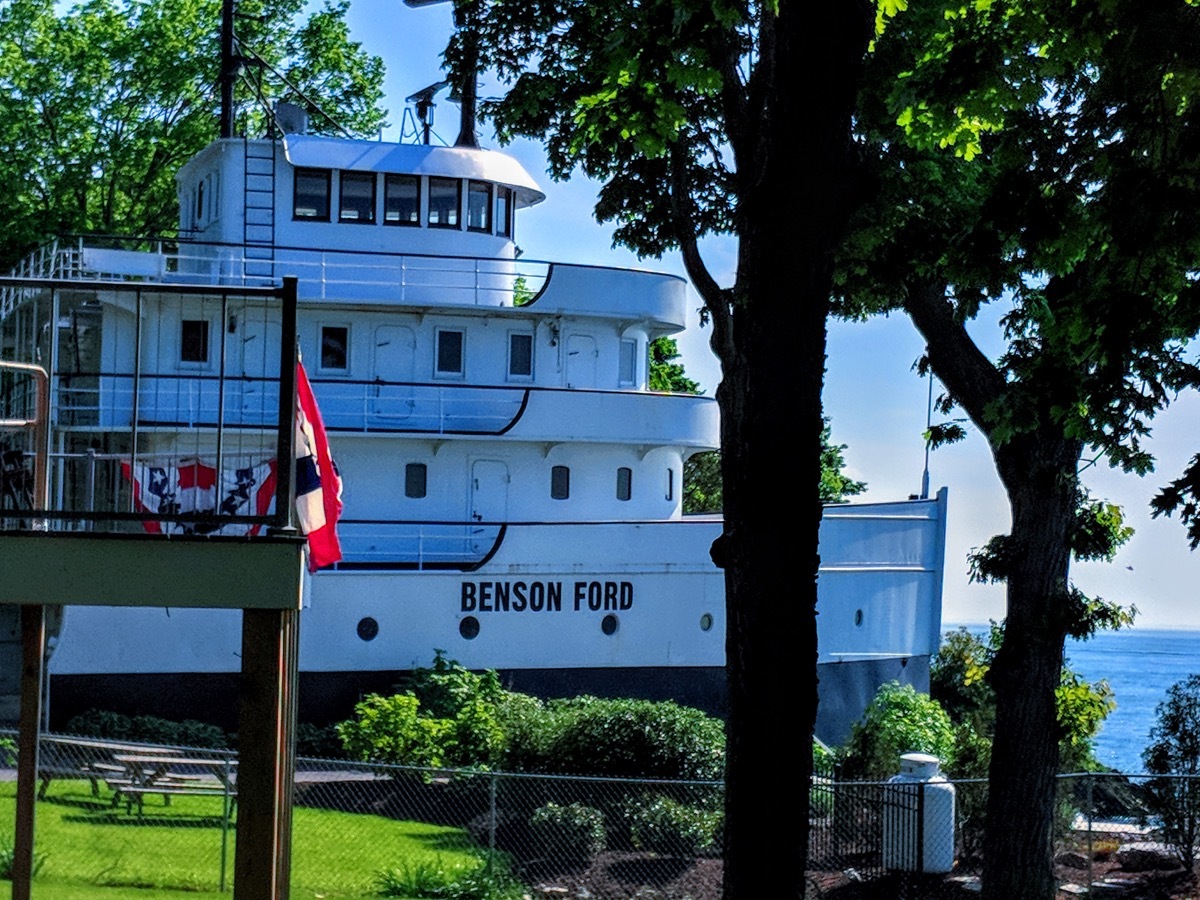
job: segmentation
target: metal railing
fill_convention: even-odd
[[[0,279],[0,289],[17,292],[24,301],[8,321],[0,321],[0,335],[9,352],[22,358],[25,370],[11,366],[0,375],[0,421],[33,421],[38,396],[26,374],[35,358],[49,374],[49,415],[55,427],[56,444],[50,469],[48,503],[28,498],[24,486],[37,450],[19,431],[0,434],[0,527],[24,528],[31,510],[55,528],[82,528],[98,514],[135,521],[185,522],[212,532],[215,520],[244,526],[247,534],[290,523],[296,341],[296,281],[286,278],[282,287],[205,289],[133,283],[73,284],[59,280]],[[172,348],[181,359],[197,358],[196,370],[165,379],[155,375],[156,356],[164,351],[143,333],[143,313],[168,296],[181,320],[205,326],[193,338],[194,346]],[[182,495],[189,488],[172,483],[152,504],[141,489],[157,483],[151,470],[165,459],[176,473],[211,468],[217,496],[207,508]],[[254,470],[272,460],[273,498],[248,497]],[[102,295],[114,311],[112,331],[101,341],[97,315]],[[242,314],[237,355],[219,338]],[[84,360],[112,357],[113,368],[97,373]]]

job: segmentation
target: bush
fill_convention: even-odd
[[[372,693],[355,706],[356,718],[339,724],[337,730],[349,759],[436,768],[443,766],[442,750],[449,727],[445,720],[419,716],[419,701],[413,695],[397,695],[388,697]]]
[[[510,875],[509,867],[503,857],[495,856],[476,865],[464,864],[447,865],[439,859],[435,862],[412,864],[381,873],[376,880],[377,893],[386,897],[419,897],[431,900],[521,900],[528,895],[523,886]]]
[[[606,848],[604,815],[596,809],[577,802],[563,807],[551,802],[535,810],[530,821],[531,834],[543,855],[549,858],[576,861],[588,861]]]
[[[699,780],[718,780],[724,773],[724,723],[700,711],[669,702],[582,697],[548,703],[551,733],[540,766],[545,773],[632,778],[661,778]]]
[[[1169,688],[1165,700],[1156,707],[1156,723],[1149,734],[1150,744],[1143,752],[1143,761],[1149,773],[1162,776],[1190,776],[1154,778],[1148,784],[1152,809],[1162,816],[1165,838],[1172,844],[1184,865],[1190,870],[1195,860],[1196,845],[1200,835],[1200,772],[1200,675],[1193,675]]]
[[[518,747],[517,759],[529,758],[544,741],[534,724],[541,715],[542,703],[531,697],[504,690],[495,671],[473,673],[438,652],[431,668],[417,670],[399,686],[405,690],[390,697],[371,695],[355,706],[355,718],[335,726],[347,754],[355,759],[440,768],[492,769],[506,767],[513,743]]]
[[[630,828],[631,842],[636,849],[653,852],[666,856],[692,857],[712,853],[721,847],[723,820],[722,811],[686,805],[666,795],[647,794],[628,803],[626,815]]]
[[[296,743],[296,756],[320,759],[342,759],[347,756],[344,747],[335,725],[318,726],[308,723],[301,723],[297,726]]]
[[[131,717],[112,712],[93,709],[72,718],[65,727],[68,734],[102,739],[212,749],[226,749],[234,744],[229,735],[216,726],[194,720],[175,721],[152,716],[139,716]]]
[[[927,695],[919,693],[910,685],[902,685],[894,681],[882,686],[858,723],[853,726],[851,734],[843,750],[843,778],[881,781],[899,772],[899,756],[912,751],[933,754],[945,765],[952,763],[954,751],[954,732],[950,718],[938,703]]]

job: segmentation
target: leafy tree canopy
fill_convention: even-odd
[[[7,189],[0,196],[0,220],[7,224],[0,238],[0,269],[7,269],[32,248],[59,233],[162,235],[175,232],[178,216],[174,176],[177,167],[218,135],[221,0],[88,0],[67,8],[50,0],[12,0],[0,8],[0,177]],[[304,0],[241,0],[237,17],[238,51],[245,60],[236,95],[243,127],[258,133],[266,119],[256,97],[284,100],[309,108],[313,132],[329,132],[339,125],[358,137],[376,134],[386,118],[381,108],[383,64],[349,39],[345,0],[310,10]],[[320,115],[312,98],[318,99],[333,119]]]
[[[927,341],[925,362],[947,388],[941,409],[961,408],[988,441],[1012,511],[1012,530],[984,548],[982,573],[1007,583],[1006,633],[989,672],[998,707],[991,771],[988,818],[982,892],[987,900],[1054,895],[1051,846],[1055,773],[1059,764],[1057,696],[1066,635],[1082,636],[1126,617],[1118,606],[1082,595],[1069,581],[1071,555],[1106,559],[1126,533],[1110,507],[1087,503],[1080,472],[1088,458],[1143,476],[1155,463],[1145,442],[1153,417],[1181,391],[1200,384],[1192,340],[1200,327],[1200,60],[1200,7],[1185,0],[1068,4],[1029,0],[965,3],[915,1],[888,22],[868,62],[856,122],[864,163],[874,174],[876,195],[858,211],[840,256],[836,282],[846,315],[903,307]],[[999,322],[999,333],[981,339],[988,319]],[[1028,825],[1018,836],[1010,825],[1020,815]]]

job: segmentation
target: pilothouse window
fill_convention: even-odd
[[[371,224],[375,219],[375,173],[341,172],[340,179],[339,221]]]
[[[327,170],[298,168],[295,173],[294,190],[294,218],[322,221],[329,221],[330,206],[331,172]]]
[[[511,237],[513,233],[512,206],[512,189],[498,186],[496,196],[496,234],[505,237]]]
[[[455,179],[432,177],[429,180],[429,212],[428,223],[430,227],[447,228],[459,228],[459,211],[461,195],[461,183]]]
[[[417,176],[394,174],[388,174],[385,178],[384,223],[388,225],[418,226],[420,222],[420,181]]]
[[[492,187],[488,182],[470,181],[468,185],[468,199],[467,222],[468,231],[491,233],[492,197]]]

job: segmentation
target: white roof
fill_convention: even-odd
[[[491,150],[349,139],[303,134],[288,134],[283,137],[284,151],[288,162],[297,167],[366,171],[476,179],[514,188],[518,207],[530,206],[545,200],[545,195],[521,164],[511,156]]]

